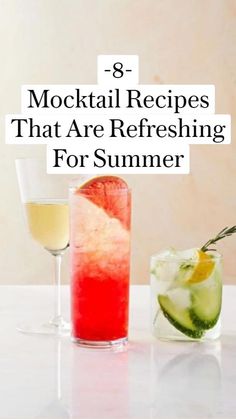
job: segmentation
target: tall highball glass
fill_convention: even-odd
[[[71,275],[72,333],[73,341],[83,346],[102,347],[109,347],[125,343],[128,335],[129,289],[130,271],[130,189],[108,190],[103,197],[100,188],[95,192],[99,194],[94,201],[94,190],[83,188],[82,192],[78,189],[72,188],[70,192],[70,207],[71,229],[70,233]],[[104,211],[101,204],[103,198],[109,203]]]

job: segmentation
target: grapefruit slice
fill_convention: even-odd
[[[104,210],[110,217],[118,219],[126,229],[130,229],[130,208],[131,204],[130,195],[128,190],[128,186],[124,180],[118,177],[114,176],[103,176],[97,177],[91,179],[85,183],[79,188],[77,189],[76,193],[84,196],[96,205]]]

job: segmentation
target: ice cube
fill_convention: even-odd
[[[176,305],[177,305],[183,309],[189,308],[191,304],[190,292],[188,289],[182,288],[178,287],[180,288],[177,288],[170,290],[166,293],[171,300]]]

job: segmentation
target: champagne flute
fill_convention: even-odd
[[[16,168],[22,203],[23,203],[28,224],[29,231],[33,239],[37,241],[42,246],[53,256],[54,260],[55,291],[56,293],[54,315],[50,321],[44,324],[38,326],[33,324],[32,326],[23,324],[18,327],[18,330],[27,333],[37,333],[63,335],[69,333],[69,324],[63,319],[61,309],[61,267],[62,257],[69,244],[69,220],[68,197],[68,176],[58,175],[50,175],[46,173],[46,161],[42,159],[16,159]]]

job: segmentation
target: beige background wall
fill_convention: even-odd
[[[169,245],[183,248],[199,245],[224,226],[236,224],[236,148],[235,144],[236,96],[236,0],[230,0],[42,0],[0,0],[0,105],[1,123],[0,178],[1,196],[0,219],[1,230],[0,283],[49,283],[51,279],[51,257],[29,238],[24,225],[15,174],[14,161],[16,157],[31,156],[44,153],[44,149],[38,146],[5,146],[3,115],[20,111],[20,85],[26,83],[96,83],[96,54],[140,54],[140,83],[212,83],[216,85],[216,112],[221,113],[231,113],[233,120],[233,143],[229,146],[191,146],[191,174],[187,176],[165,176],[151,175],[126,177],[133,190],[133,258],[132,281],[136,283],[148,282],[149,255]],[[234,281],[236,269],[236,237],[226,240],[220,248],[225,256],[226,281]],[[68,282],[67,263],[65,259],[63,279]]]

